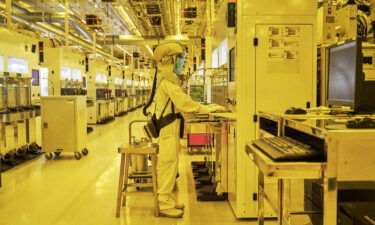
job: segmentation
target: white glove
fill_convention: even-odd
[[[211,104],[207,106],[206,106],[208,110],[210,113],[213,112],[223,112],[227,110],[225,107],[215,104]]]

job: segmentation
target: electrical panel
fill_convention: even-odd
[[[335,15],[336,21],[335,29],[336,31],[336,35],[338,36],[339,40],[343,40],[352,38],[357,36],[357,5],[348,5],[344,7],[337,10]]]
[[[335,24],[336,10],[336,6],[328,5],[329,4],[324,4],[318,9],[317,34],[318,32],[317,41],[318,44],[329,43],[335,43],[336,37]]]

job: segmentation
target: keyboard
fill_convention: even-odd
[[[281,137],[272,137],[268,138],[264,138],[256,140],[252,142],[255,146],[266,154],[270,157],[275,161],[321,161],[324,157],[323,153],[321,154],[307,145]]]

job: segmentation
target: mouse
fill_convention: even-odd
[[[297,114],[295,115],[300,114],[307,114],[307,111],[301,108],[298,108],[292,107],[288,109],[285,111],[285,114]]]

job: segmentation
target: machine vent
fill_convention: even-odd
[[[87,15],[86,16],[86,24],[91,27],[94,26],[101,26],[102,24],[102,19],[97,16],[98,15],[89,14]]]
[[[161,14],[160,8],[158,4],[148,4],[147,6],[146,4],[147,14],[150,15]]]
[[[161,26],[161,22],[162,20],[160,16],[152,16],[154,17],[150,17],[150,22],[152,26]]]
[[[326,23],[335,23],[335,17],[333,16],[326,16]]]
[[[186,18],[196,18],[197,16],[197,7],[188,7],[190,8],[185,8],[184,11],[183,16]]]

